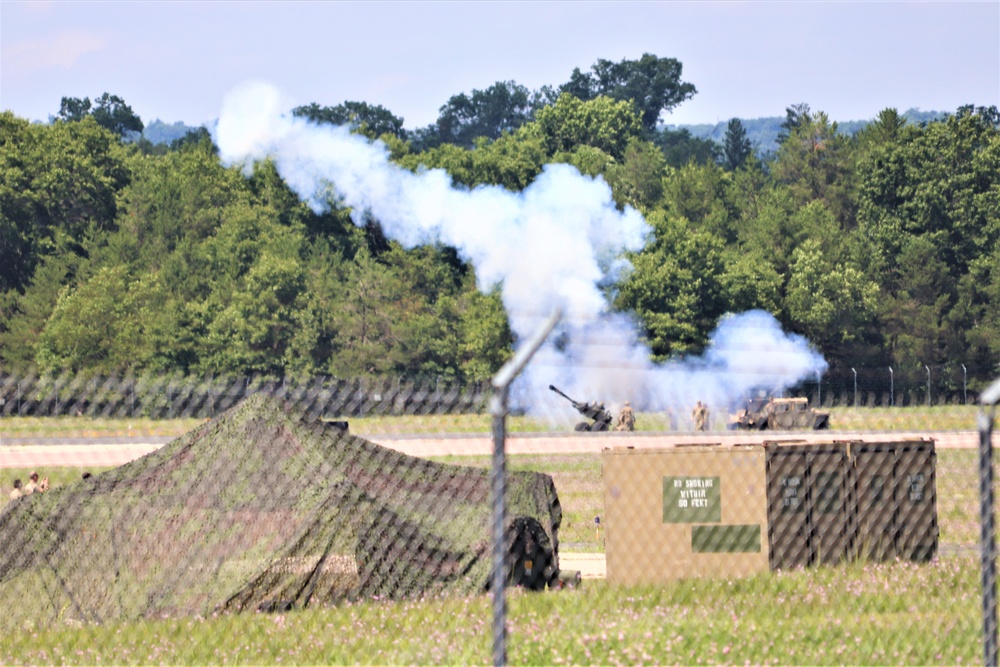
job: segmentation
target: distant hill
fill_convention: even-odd
[[[777,139],[785,117],[766,117],[753,119],[740,119],[747,133],[747,137],[755,147],[757,154],[761,156],[777,151],[778,145]],[[722,145],[724,141],[728,120],[714,124],[664,125],[667,129],[675,131],[685,129],[694,137],[711,139]],[[947,113],[936,111],[922,111],[918,109],[911,109],[902,114],[908,123],[916,125],[943,118]],[[872,120],[855,120],[853,121],[837,121],[838,131],[843,134],[852,135],[864,128]]]
[[[189,132],[199,128],[192,126],[188,126],[179,121],[172,124],[168,124],[158,119],[146,124],[141,136],[153,144],[170,144],[174,141],[183,137]]]
[[[776,151],[778,147],[777,138],[786,117],[777,116],[751,119],[740,119],[758,155],[763,156]],[[157,119],[146,125],[141,137],[154,144],[168,144],[199,128],[179,122],[169,124]],[[719,144],[723,144],[728,120],[714,124],[692,124],[680,125],[666,124],[661,127],[676,131],[685,129],[694,137],[713,140]],[[916,125],[940,119],[945,116],[946,112],[909,109],[903,115],[908,123]],[[854,120],[852,121],[837,121],[839,132],[852,136],[868,124],[871,120]]]

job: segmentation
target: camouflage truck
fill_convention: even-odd
[[[816,430],[829,428],[829,412],[815,410],[808,405],[808,399],[804,397],[794,398],[780,398],[769,397],[748,400],[746,407],[729,416],[728,426],[730,429],[749,430],[788,430],[803,429]]]

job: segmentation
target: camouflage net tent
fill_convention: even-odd
[[[352,435],[334,425],[304,418],[278,399],[260,394],[246,399],[232,409],[145,457],[98,475],[11,502],[0,514],[0,604],[4,609],[0,630],[62,622],[98,622],[178,615],[204,615],[219,611],[270,610],[331,604],[374,596],[394,598],[425,594],[482,592],[488,588],[491,570],[489,470],[442,464],[407,456]],[[540,473],[508,472],[507,582],[537,588],[553,584],[558,574],[558,532],[562,513],[551,477]]]

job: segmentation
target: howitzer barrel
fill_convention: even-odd
[[[575,408],[580,409],[586,405],[579,403],[573,399],[553,385],[549,384],[549,389],[565,398],[571,402]]]

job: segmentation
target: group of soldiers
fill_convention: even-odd
[[[20,478],[14,479],[13,484],[13,488],[9,496],[11,500],[15,500],[23,496],[32,494],[37,492],[41,493],[49,489],[49,480],[47,477],[40,480],[38,473],[33,471],[30,475],[28,483],[22,486],[22,482]]]
[[[700,431],[707,431],[709,427],[709,417],[710,413],[708,407],[702,401],[698,400],[691,412],[692,423],[695,430]],[[615,431],[634,431],[635,425],[635,413],[629,401],[626,401],[620,413],[614,428]]]

